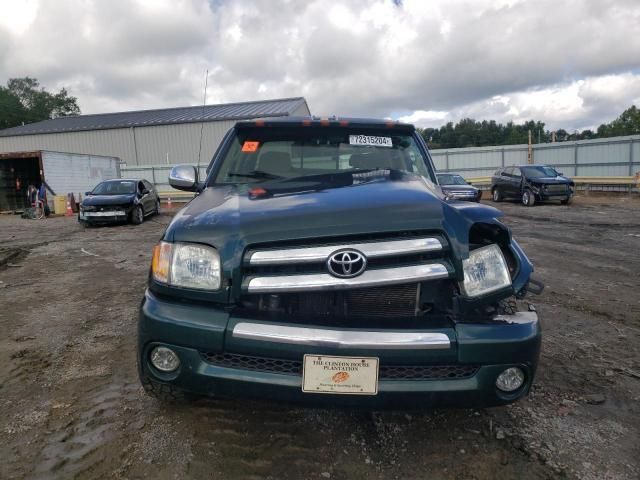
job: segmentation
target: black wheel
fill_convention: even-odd
[[[523,191],[521,199],[522,200],[522,204],[526,206],[531,207],[535,205],[535,197],[533,193],[529,190],[528,189]]]
[[[144,212],[142,206],[138,205],[132,210],[131,215],[131,223],[138,225],[144,222]]]
[[[155,215],[159,215],[160,213],[160,200],[157,200],[156,202]]]
[[[497,187],[495,187],[492,192],[492,200],[495,202],[500,202],[503,200],[503,196],[502,194]]]
[[[164,403],[176,403],[189,401],[198,398],[181,390],[169,384],[163,384],[153,379],[145,372],[140,364],[140,359],[138,354],[138,369],[139,379],[146,394]]]
[[[140,375],[140,381],[146,394],[164,403],[179,403],[193,400],[194,398],[172,385],[167,384],[163,384],[152,379],[148,376],[142,373]]]
[[[572,201],[572,197],[570,196],[563,200],[561,200],[561,204],[563,205],[567,205],[571,203]]]

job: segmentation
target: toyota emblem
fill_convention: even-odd
[[[359,251],[351,249],[341,250],[335,252],[330,255],[327,261],[327,267],[330,274],[339,278],[349,278],[357,276],[361,274],[365,271],[367,263],[366,257]]]

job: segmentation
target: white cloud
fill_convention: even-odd
[[[417,124],[424,127],[433,127],[440,126],[443,120],[447,119],[449,112],[445,111],[434,111],[416,110],[412,114],[401,116],[398,119],[403,122]]]
[[[2,14],[0,17],[0,26],[8,30],[13,34],[18,36],[24,33],[34,21],[38,7],[38,2],[35,0],[25,0],[17,2],[14,0],[0,0],[0,11]]]
[[[9,78],[30,75],[49,88],[68,87],[86,113],[195,104],[201,103],[204,71],[210,69],[208,103],[304,95],[315,115],[394,116],[430,126],[467,116],[504,121],[533,118],[567,128],[581,128],[610,120],[639,98],[640,58],[640,5],[635,0],[569,1],[466,0],[448,1],[405,0],[398,6],[390,0],[371,0],[366,2],[311,0],[259,0],[225,1],[188,0],[87,2],[82,0],[29,1],[25,3],[0,0],[0,84]]]

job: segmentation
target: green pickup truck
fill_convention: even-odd
[[[202,181],[193,165],[174,166],[168,180],[174,188],[197,192],[197,196],[177,214],[154,249],[148,287],[139,311],[138,366],[141,383],[149,394],[166,401],[195,396],[249,397],[309,404],[374,407],[492,406],[510,403],[529,393],[539,356],[541,332],[535,308],[519,299],[542,288],[530,277],[534,268],[500,219],[501,213],[490,206],[453,200],[441,190],[427,146],[412,125],[382,120],[335,118],[286,118],[240,121],[225,136]]]

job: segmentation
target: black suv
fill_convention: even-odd
[[[450,173],[438,173],[437,176],[438,182],[443,192],[448,198],[460,200],[465,200],[479,202],[482,195],[482,191],[468,183],[465,180],[461,175]]]
[[[540,165],[523,165],[521,166],[511,166],[497,170],[492,178],[491,189],[493,201],[498,202],[506,198],[520,199],[524,206],[533,206],[536,201],[559,200],[563,204],[569,204],[574,193],[574,182],[550,166]]]

